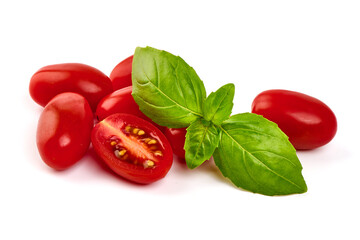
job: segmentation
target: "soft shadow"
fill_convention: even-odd
[[[133,182],[117,174],[107,166],[104,162],[96,153],[93,147],[91,146],[90,146],[87,153],[85,157],[88,162],[91,163],[91,167],[94,172],[95,172],[96,176],[100,176],[101,175],[109,177],[109,176],[117,182],[125,183],[128,185],[143,187],[150,185],[148,184],[144,184]]]
[[[211,175],[217,179],[223,181],[229,182],[232,184],[228,179],[224,177],[216,165],[212,157],[208,160],[204,161],[201,165],[194,169],[191,169],[187,167],[185,160],[178,157],[174,155],[174,161],[176,161],[178,170],[184,175],[197,174],[204,174]]]

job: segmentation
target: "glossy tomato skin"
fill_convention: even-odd
[[[117,90],[103,98],[99,103],[97,107],[95,115],[99,121],[100,121],[113,114],[118,113],[125,113],[134,115],[148,121],[154,125],[158,128],[163,131],[165,127],[160,126],[154,122],[144,114],[140,111],[139,107],[135,101],[132,96],[132,85],[124,88]]]
[[[184,149],[186,132],[186,128],[165,128],[164,133],[171,145],[173,150],[173,153],[180,158],[185,159],[185,151]]]
[[[100,122],[93,128],[91,138],[94,149],[97,154],[111,170],[124,178],[137,183],[144,184],[152,183],[165,177],[171,167],[173,160],[173,152],[170,144],[161,131],[149,122],[133,115],[127,114],[120,113],[111,115]]]
[[[104,97],[99,103],[96,110],[96,118],[100,121],[109,116],[115,113],[126,113],[134,115],[143,118],[148,119],[140,110],[138,106],[132,96],[132,85],[124,88],[117,90]]]
[[[63,92],[73,92],[78,93],[85,97],[89,103],[94,112],[98,103],[102,98],[113,91],[111,80],[103,73],[97,69],[88,65],[77,63],[65,63],[63,64],[58,64],[46,66],[38,70],[32,77],[30,81],[29,90],[32,99],[40,105],[44,106],[56,95]]]
[[[39,118],[36,137],[37,146],[41,157],[48,166],[57,170],[65,170],[80,160],[84,155],[88,149],[90,142],[91,132],[93,125],[93,113],[86,99],[81,95],[74,93],[66,92],[55,96],[45,107]]]
[[[337,129],[337,122],[336,117],[332,110],[325,104],[319,100],[308,95],[297,92],[278,89],[273,90],[268,90],[261,93],[253,100],[252,107],[252,112],[261,115],[277,124],[284,133],[288,135],[290,141],[297,150],[304,150],[317,148],[326,144],[332,140],[336,133]]]
[[[133,56],[130,56],[115,66],[110,75],[110,78],[112,82],[114,91],[115,90],[120,89],[128,86],[132,86],[132,77],[131,79],[132,68]]]

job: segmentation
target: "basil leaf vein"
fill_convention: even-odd
[[[224,120],[228,119],[232,111],[233,105],[233,100],[235,91],[235,87],[234,84],[227,84],[219,88],[216,92],[212,92],[206,99],[204,103],[203,108],[204,118],[209,121],[211,121],[216,125],[220,125]]]
[[[138,47],[135,51],[133,61],[132,70],[133,96],[141,111],[155,122],[161,125],[171,127],[187,127],[194,121],[202,116],[202,106],[206,97],[206,93],[204,85],[194,70],[182,58],[173,55],[167,52],[158,50],[150,47],[142,48]]]
[[[184,148],[185,150],[185,158],[188,168],[192,169],[197,167],[210,158],[218,145],[220,138],[219,130],[216,126],[209,122],[203,119],[198,119],[190,125],[187,129],[185,144]]]
[[[296,155],[296,151],[288,140],[287,136],[279,129],[277,125],[256,114],[246,113],[234,115],[220,126],[221,134],[219,146],[214,153],[214,159],[216,164],[225,177],[227,177],[237,186],[250,191],[267,195],[284,195],[296,193],[302,193],[307,191],[307,187],[301,173],[302,168],[301,164]]]

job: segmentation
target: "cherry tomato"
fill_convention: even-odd
[[[36,137],[37,146],[41,157],[47,165],[57,170],[63,170],[68,168],[81,159],[88,149],[90,143],[92,127],[93,127],[93,114],[89,104],[84,97],[78,94],[67,92],[55,96],[45,107],[39,118]]]
[[[132,91],[132,85],[124,88],[117,90],[103,98],[99,103],[96,110],[96,118],[100,121],[113,114],[118,113],[125,113],[134,115],[148,121],[154,125],[158,128],[163,131],[165,127],[160,126],[154,122],[144,114],[140,111],[139,107],[131,95]]]
[[[133,56],[130,56],[115,66],[110,75],[110,78],[112,82],[114,91],[115,90],[120,89],[132,85],[132,80],[131,76],[132,70],[132,66]]]
[[[44,106],[56,95],[63,92],[73,92],[78,93],[85,97],[89,103],[94,112],[98,103],[102,98],[113,91],[111,80],[103,73],[97,69],[87,65],[78,63],[66,63],[64,64],[58,64],[46,66],[38,70],[32,77],[30,81],[29,90],[31,96],[35,102],[42,106]]]
[[[120,113],[111,115],[100,122],[95,126],[92,132],[91,140],[95,151],[105,163],[111,169],[116,173],[124,178],[137,183],[146,184],[151,183],[165,177],[171,166],[173,161],[173,154],[171,146],[167,139],[160,130],[150,123],[133,115]]]
[[[313,97],[297,92],[285,90],[269,90],[261,93],[255,98],[252,104],[252,112],[261,115],[277,124],[284,133],[288,135],[290,141],[297,150],[313,149],[324,145],[331,141],[335,135],[337,130],[337,121],[335,115],[329,107],[319,100]]]
[[[186,132],[186,128],[177,128],[179,129],[171,128],[165,128],[164,133],[167,138],[169,141],[172,147],[174,154],[183,159],[185,159],[185,152],[184,148]]]
[[[132,85],[124,88],[117,90],[104,97],[99,103],[96,110],[96,118],[100,121],[109,116],[115,113],[126,113],[134,115],[147,120],[148,118],[140,111],[139,107],[134,100],[132,96]]]

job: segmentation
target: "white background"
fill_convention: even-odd
[[[0,12],[1,127],[0,194],[0,239],[209,239],[319,239],[360,239],[359,226],[360,183],[359,176],[360,159],[358,155],[359,142],[359,86],[355,84],[360,80],[360,1],[306,1],[153,1],[33,1],[0,1]],[[304,194],[279,197],[270,197],[239,190],[223,177],[212,161],[194,170],[188,170],[178,158],[165,179],[148,186],[134,185],[115,176],[94,160],[90,153],[72,168],[61,172],[54,171],[43,163],[37,151],[35,140],[37,121],[42,109],[28,95],[28,84],[33,73],[43,66],[56,63],[77,62],[89,64],[108,74],[117,63],[131,55],[136,47],[149,45],[179,55],[193,67],[204,82],[208,93],[227,83],[233,82],[236,87],[233,113],[248,112],[254,97],[263,90],[278,88],[298,91],[317,97],[332,108],[338,118],[338,133],[331,143],[317,150],[297,152],[303,167],[303,174],[308,186],[308,192]]]

